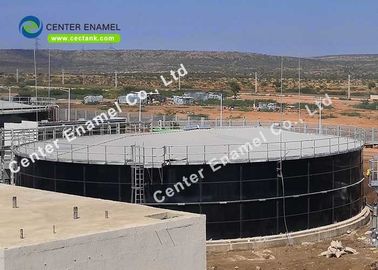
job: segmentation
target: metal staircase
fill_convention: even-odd
[[[7,149],[3,148],[0,152],[0,183],[11,184],[13,184],[13,179],[14,175],[11,172],[9,168],[9,164],[13,159],[13,154],[11,150],[12,149]]]
[[[145,172],[144,163],[144,148],[137,146],[133,145],[135,146],[132,146],[132,155],[133,161],[131,164],[131,201],[132,203],[141,204],[145,203],[145,188],[144,190],[145,185],[144,170]]]
[[[14,129],[5,129],[1,128],[0,131],[0,183],[15,184],[15,174],[10,171],[9,166],[10,162],[14,160],[14,151],[15,147],[17,147],[27,143],[33,142],[38,140],[38,130],[34,128],[18,129],[12,130]]]
[[[14,139],[13,132],[11,137],[10,138],[10,144],[9,141],[9,137],[8,140],[8,144],[6,141],[6,136],[3,129],[1,129],[0,132],[0,183],[10,184],[14,184],[13,179],[14,175],[10,172],[9,168],[9,164],[13,159],[13,154],[12,149],[15,142],[14,143]]]

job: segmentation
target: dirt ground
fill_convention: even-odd
[[[328,258],[318,255],[327,249],[330,244],[330,240],[326,240],[318,242],[305,242],[299,245],[287,246],[265,249],[241,251],[237,252],[217,253],[207,254],[207,270],[253,270],[257,269],[266,270],[290,270],[294,269],[307,270],[378,270],[378,249],[373,247],[366,243],[367,235],[364,234],[369,228],[366,226],[350,233],[333,239],[334,240],[340,240],[344,246],[350,247],[356,250],[359,254],[346,254],[339,258]]]
[[[370,127],[378,127],[378,110],[366,110],[354,108],[354,105],[361,103],[361,99],[343,100],[332,96],[332,108],[323,110],[322,124],[327,125],[352,125],[365,128]],[[171,104],[166,104],[162,105],[148,105],[143,107],[143,114],[177,114],[181,119],[185,119],[189,116],[194,115],[204,115],[211,119],[219,118],[220,114],[220,110],[219,106],[201,106],[195,105],[187,106],[183,106]],[[235,109],[231,109],[225,107],[223,111],[223,119],[246,119],[256,121],[277,121],[281,119],[281,114],[278,112],[263,112],[253,111],[252,108],[248,111],[243,111]],[[289,95],[282,98],[283,103],[294,104],[300,101],[304,103],[315,103],[317,97],[313,96],[301,96],[300,100],[295,96]],[[281,98],[277,96],[272,96],[262,95],[256,96],[249,93],[241,93],[239,99],[273,99],[279,102]],[[300,118],[306,123],[318,123],[318,114],[310,116],[306,109],[301,109]],[[78,101],[74,101],[70,108],[83,109],[93,111],[99,110],[100,106],[92,105],[85,105]],[[284,111],[284,119],[289,120],[294,122],[299,120],[299,114],[298,110]],[[122,105],[123,112],[138,112],[138,106],[130,106]],[[345,115],[352,112],[357,113],[355,116]],[[65,104],[61,103],[60,106],[65,108]]]

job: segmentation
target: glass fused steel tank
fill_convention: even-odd
[[[342,135],[340,131],[317,134],[310,130],[284,131],[279,143],[272,129],[260,127],[238,128],[233,127],[145,134],[141,135],[127,135],[120,133],[109,135],[96,135],[80,137],[71,144],[61,141],[59,151],[20,170],[15,179],[17,185],[91,197],[130,202],[135,194],[135,180],[132,176],[136,165],[143,167],[143,200],[145,204],[177,210],[206,214],[207,218],[207,239],[224,239],[278,234],[286,231],[285,226],[286,221],[288,231],[297,231],[326,225],[345,220],[358,214],[364,206],[362,164],[362,152],[363,142],[352,133]],[[15,152],[17,160],[28,156],[37,146],[42,146],[48,141],[41,141],[22,145]],[[177,191],[177,183],[193,174],[197,174],[200,170],[204,177]],[[230,154],[257,137],[261,144],[253,144],[248,152],[240,153],[236,159],[231,159]],[[212,166],[224,156],[229,156],[229,162],[214,173]],[[168,187],[176,191],[171,197],[165,196],[164,202],[157,202],[154,197],[157,190],[161,199]]]

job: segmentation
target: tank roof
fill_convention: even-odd
[[[136,162],[143,162],[146,167],[159,166],[166,164],[201,164],[206,163],[212,159],[219,159],[226,155],[232,154],[232,151],[239,151],[248,148],[239,158],[231,160],[231,163],[272,160],[281,158],[288,159],[295,159],[305,157],[331,155],[358,149],[363,146],[363,142],[350,138],[324,134],[300,133],[286,130],[282,130],[282,135],[277,134],[280,130],[263,127],[233,127],[231,128],[221,128],[186,130],[166,131],[138,134],[122,134],[81,136],[68,143],[64,137],[58,140],[59,149],[41,159],[60,161],[64,162],[120,164],[126,164]],[[17,150],[18,155],[26,156],[40,148],[44,148],[52,140],[33,143],[22,146]]]

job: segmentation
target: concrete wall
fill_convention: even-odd
[[[4,268],[1,268],[1,254],[0,258],[0,270],[98,270],[146,270],[150,269],[157,270],[202,270],[206,269],[205,215],[196,217],[175,218],[167,220],[163,223],[118,230],[84,236],[35,245],[8,249],[4,250]]]

